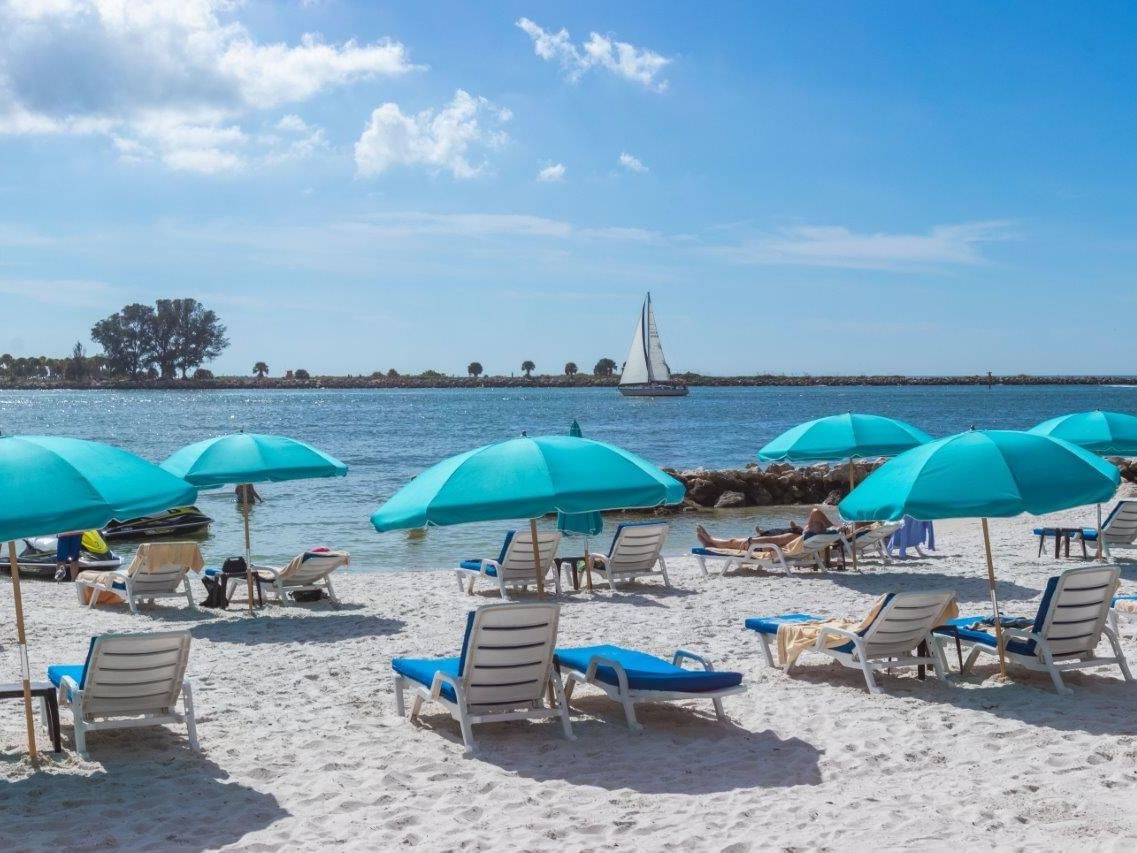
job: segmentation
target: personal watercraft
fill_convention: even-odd
[[[57,567],[57,538],[53,536],[45,536],[23,539],[24,548],[18,557],[18,564],[21,574],[48,577],[54,577]],[[78,570],[96,569],[101,570],[112,570],[121,567],[122,559],[111,550],[99,532],[95,530],[87,530],[82,536]],[[5,560],[4,569],[8,568]]]
[[[212,520],[194,506],[174,508],[142,517],[122,521],[113,520],[106,525],[102,532],[103,537],[108,540],[153,538],[168,536],[181,536],[197,533],[205,530]]]

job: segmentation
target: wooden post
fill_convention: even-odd
[[[981,519],[988,575],[989,590],[995,621],[995,631],[999,661],[1000,675],[1004,680],[1007,676],[1003,635],[998,604],[992,554],[989,533],[988,521],[985,517]]]
[[[33,762],[37,760],[37,752],[30,682],[30,675],[26,641],[16,542],[13,540],[8,542],[10,566],[16,622],[18,650],[20,661],[25,717],[29,751],[29,755]]]
[[[537,587],[538,597],[543,599],[544,593],[543,570],[538,542],[537,520],[533,517],[530,521],[530,529],[533,547],[533,558]]]
[[[588,538],[586,536],[585,543],[585,569],[587,589],[590,593],[593,592],[593,583],[591,573],[591,556],[589,550]]]
[[[254,594],[253,569],[251,558],[251,548],[249,514],[249,496],[250,488],[249,484],[245,484],[240,487],[242,496],[242,510],[244,525],[244,535],[248,604],[249,611],[253,612],[253,598]]]
[[[852,563],[853,571],[857,572],[857,557],[856,538],[857,530],[855,522],[851,522],[851,527],[852,535],[850,541],[850,549],[852,553]],[[854,459],[850,456],[849,463],[849,475],[850,493],[854,490],[855,486],[854,463]]]
[[[1104,548],[1102,524],[1102,508],[1100,502],[1097,505],[1097,544],[1096,559],[1099,561],[1104,561]]]

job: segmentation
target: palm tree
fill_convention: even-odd
[[[483,367],[480,363],[475,361],[470,363],[467,368],[468,374],[472,377],[476,378],[483,373]]]
[[[531,378],[531,372],[537,368],[533,361],[529,360],[524,360],[521,366],[522,371],[524,372],[527,378]]]
[[[564,371],[565,375],[570,377],[575,376],[578,372],[578,368],[575,362],[569,362],[565,364]]]
[[[605,377],[612,376],[617,367],[616,363],[610,358],[601,358],[594,367],[593,374],[597,376],[603,376]]]
[[[254,366],[252,372],[256,375],[258,379],[263,379],[269,372],[269,367],[264,361],[258,361]]]

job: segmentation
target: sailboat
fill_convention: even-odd
[[[681,382],[672,380],[670,369],[665,361],[652,306],[650,293],[647,293],[635,330],[630,350],[621,374],[619,389],[624,396],[655,397],[667,397],[684,396],[688,394],[688,387]]]

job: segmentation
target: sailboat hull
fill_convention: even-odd
[[[633,397],[679,397],[689,395],[687,386],[679,384],[645,383],[643,384],[632,384],[619,386],[620,393],[624,396]]]

